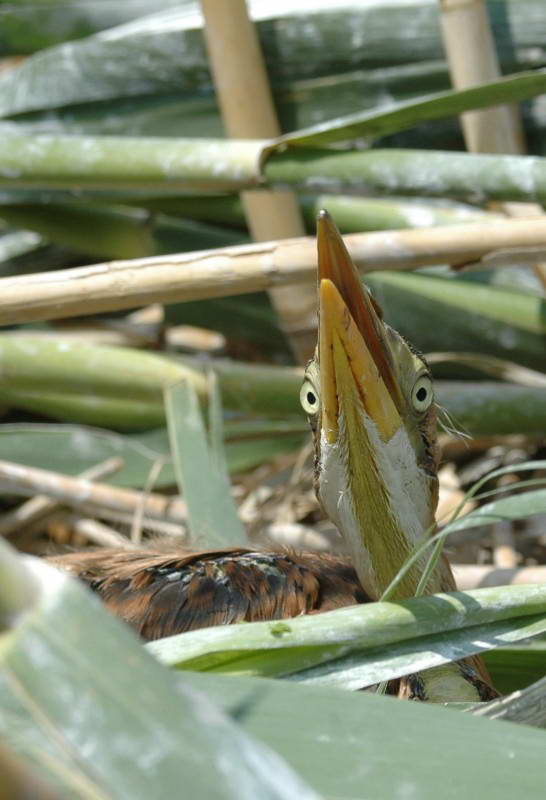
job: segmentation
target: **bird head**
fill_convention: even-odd
[[[346,541],[362,585],[371,597],[378,598],[391,581],[416,543],[433,523],[438,494],[436,443],[436,416],[431,376],[424,358],[384,321],[381,309],[364,286],[336,227],[327,212],[322,211],[318,217],[319,333],[315,357],[307,366],[300,398],[313,430],[315,446],[315,485],[319,501]],[[414,593],[423,565],[416,563],[398,586],[399,594],[407,596]]]

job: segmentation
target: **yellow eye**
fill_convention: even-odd
[[[300,391],[300,402],[305,413],[312,416],[318,412],[319,403],[318,394],[313,384],[309,379],[305,379]]]
[[[411,397],[413,407],[415,411],[421,413],[427,410],[431,405],[433,398],[432,380],[427,375],[423,375],[418,378],[413,387]]]

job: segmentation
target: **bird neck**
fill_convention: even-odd
[[[333,446],[322,440],[320,471],[325,478],[320,484],[319,495],[326,512],[338,527],[348,546],[357,573],[365,591],[374,599],[379,599],[424,535],[434,524],[435,498],[435,478],[428,475],[416,462],[415,452],[403,427],[386,443],[381,440],[374,424],[360,415],[358,409],[349,409],[346,413],[355,415],[355,420],[341,419],[339,440]],[[392,597],[409,597],[414,595],[428,558],[424,556],[406,572],[397,585]],[[426,589],[428,593],[442,591],[441,573],[437,571],[431,575]],[[354,446],[354,437],[345,436],[345,430],[358,426],[362,434],[358,439],[358,447]]]

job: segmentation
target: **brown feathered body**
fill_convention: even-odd
[[[209,626],[290,618],[304,614],[321,612],[368,601],[353,568],[345,559],[330,555],[284,551],[266,552],[242,548],[190,552],[179,548],[166,552],[115,550],[106,548],[93,552],[75,553],[51,558],[49,562],[77,576],[99,595],[109,610],[130,624],[142,638],[151,640]]]
[[[152,640],[205,627],[243,622],[275,620],[329,611],[334,609],[371,601],[362,588],[355,570],[347,559],[332,555],[288,551],[268,552],[242,548],[190,552],[182,549],[161,552],[105,549],[70,554],[49,558],[50,563],[75,575],[97,593],[109,610],[127,623],[145,640]],[[498,695],[491,687],[480,658],[472,658],[460,664],[468,680],[474,684],[483,700],[492,699]],[[388,682],[387,692],[404,699],[427,700],[419,674]]]

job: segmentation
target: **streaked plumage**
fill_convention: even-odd
[[[319,555],[311,553],[267,552],[235,548],[226,550],[191,552],[180,550],[152,552],[102,549],[95,552],[75,553],[51,559],[52,563],[75,574],[99,595],[109,609],[127,622],[145,639],[151,640],[203,627],[249,621],[288,618],[308,613],[316,613],[367,601],[354,570],[346,560],[330,555]]]

